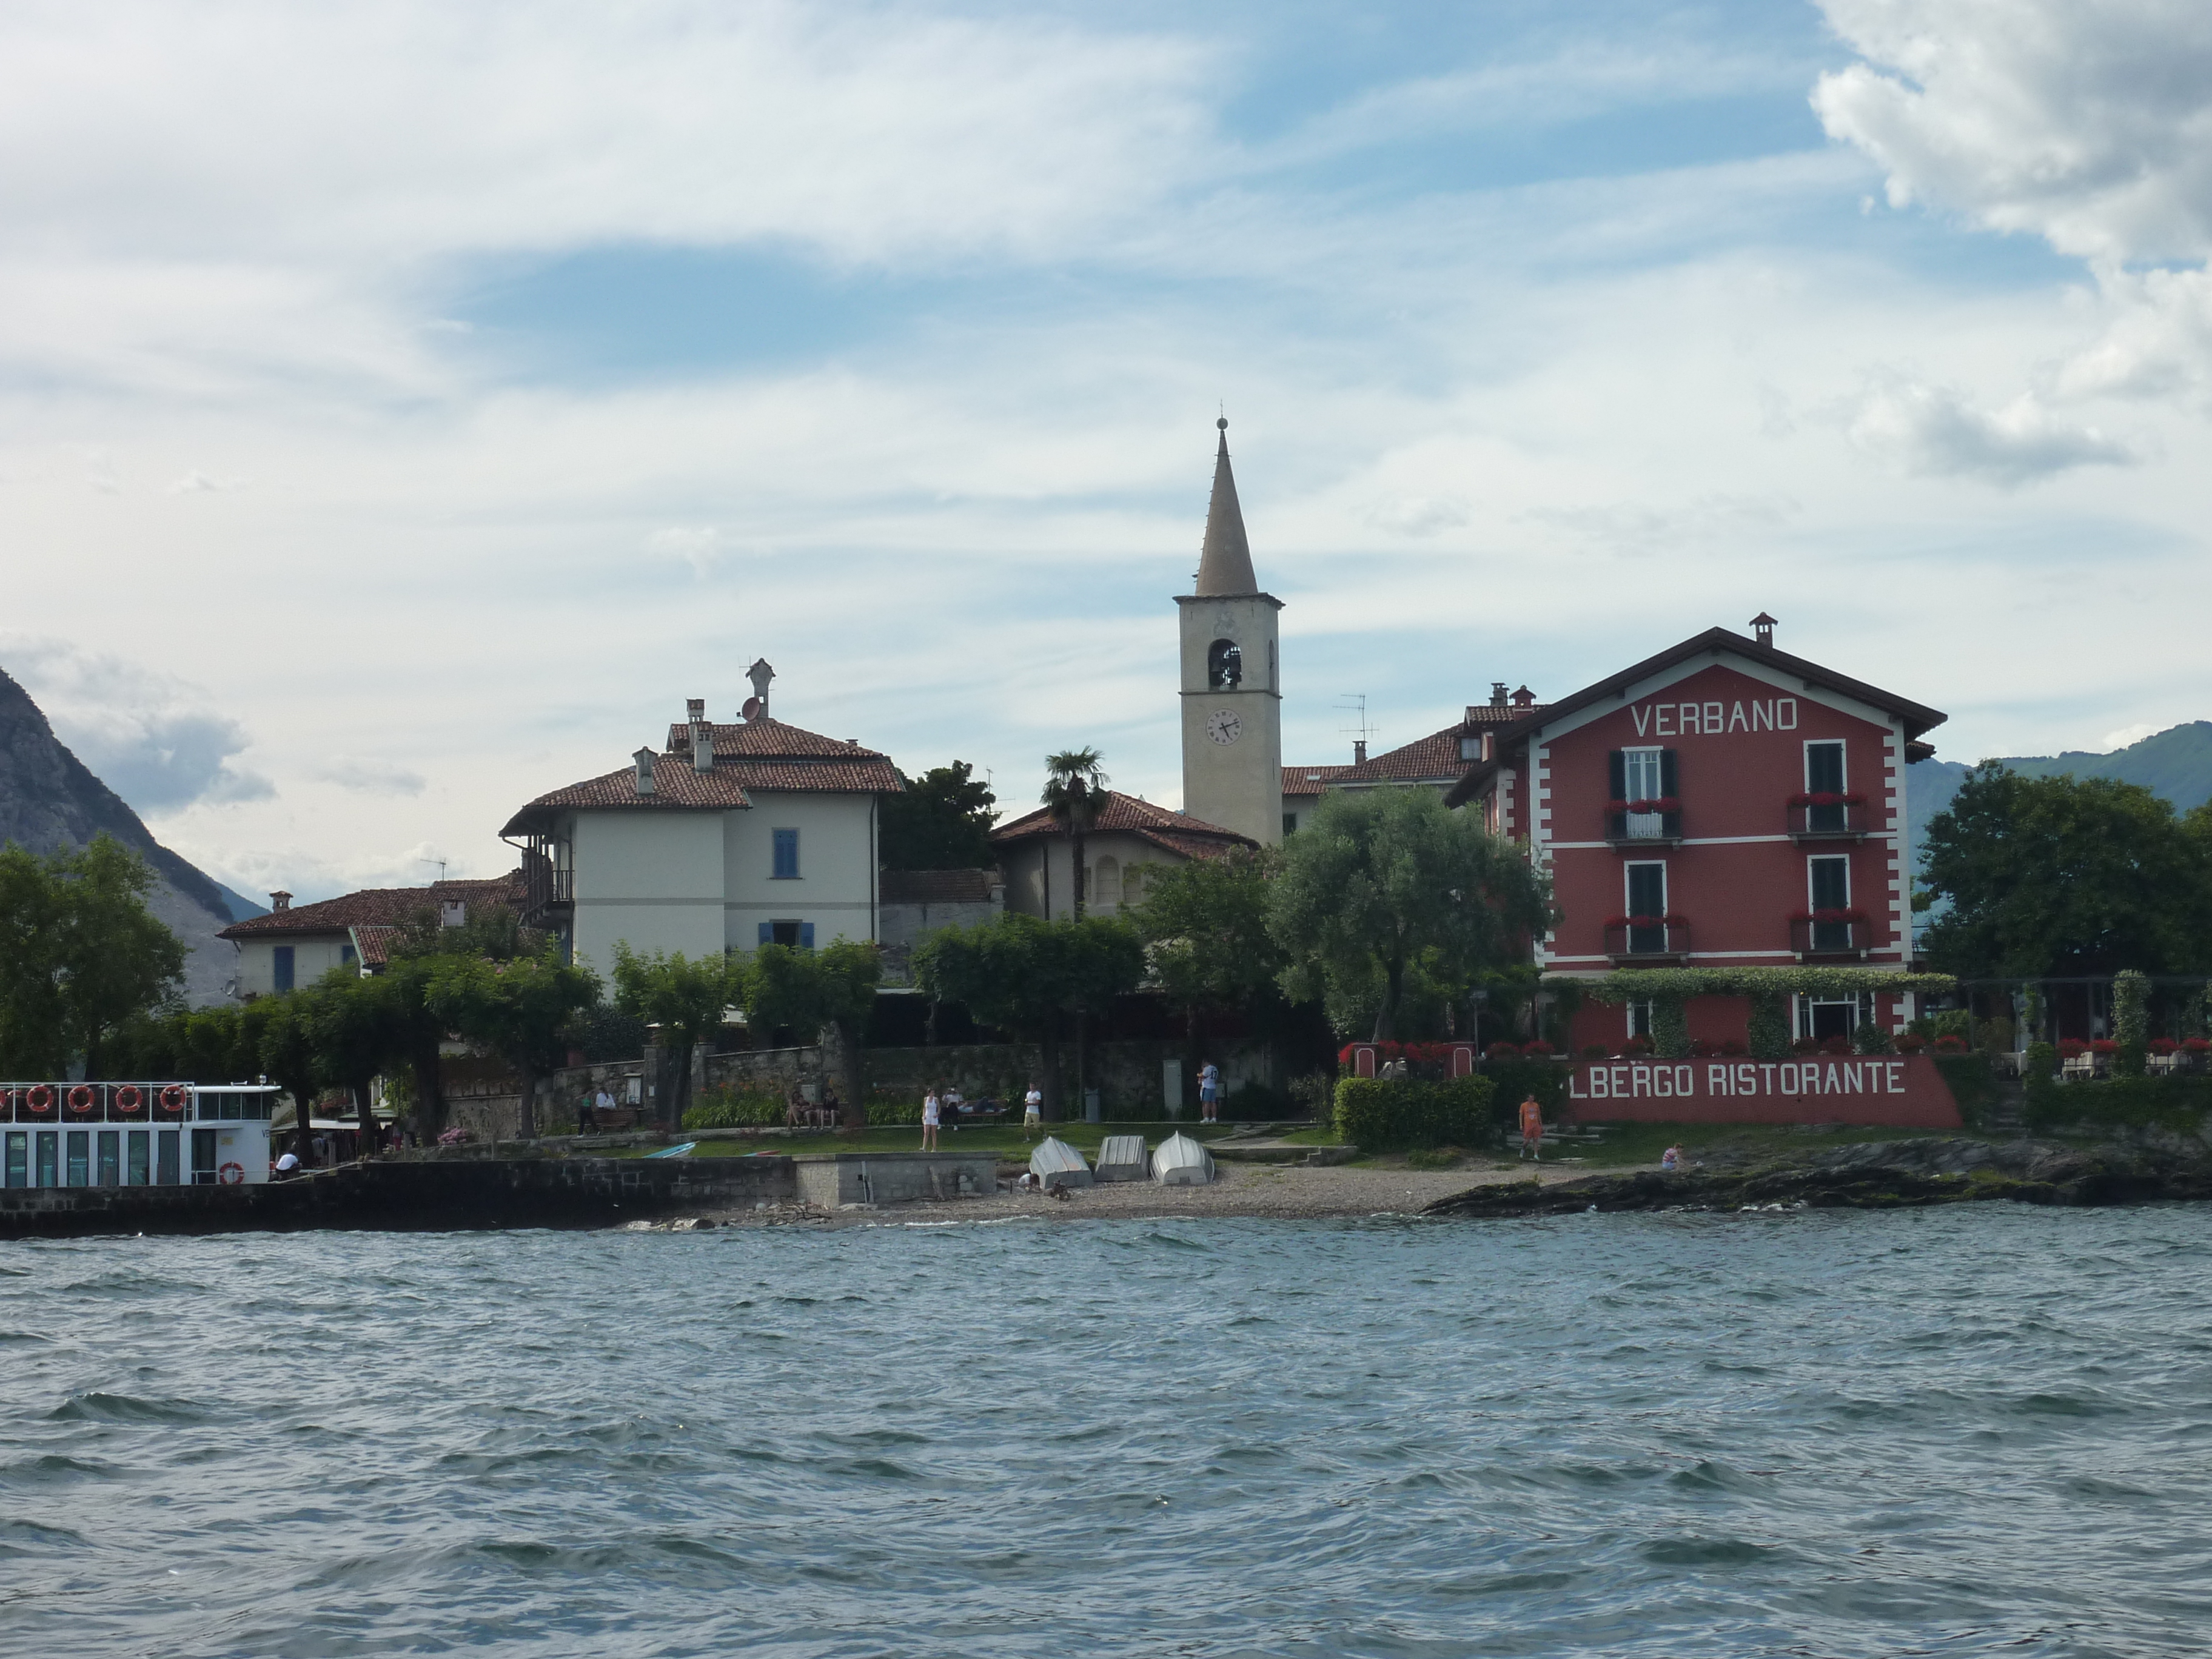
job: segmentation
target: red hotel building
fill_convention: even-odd
[[[1812,963],[1899,969],[1909,966],[1911,933],[1905,767],[1935,752],[1920,738],[1945,714],[1774,648],[1772,618],[1760,615],[1753,639],[1715,628],[1560,701],[1535,707],[1480,734],[1479,759],[1447,796],[1450,804],[1479,808],[1494,831],[1528,840],[1533,859],[1552,873],[1561,919],[1534,950],[1537,963],[1553,975],[1595,977],[1620,967],[1771,967]],[[1792,1020],[1797,1036],[1844,1036],[1862,1018],[1898,1027],[1912,1013],[1905,997],[1796,998]],[[1584,1002],[1572,1028],[1574,1049],[1650,1034],[1650,1008]],[[1748,1010],[1741,998],[1695,1000],[1686,1010],[1693,1041],[1742,1042]]]

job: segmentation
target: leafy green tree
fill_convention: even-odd
[[[12,844],[0,852],[0,1046],[16,1074],[57,1074],[72,1055],[82,1056],[88,1078],[109,1075],[109,1048],[120,1032],[173,997],[181,986],[186,951],[181,941],[146,908],[155,878],[143,858],[103,832],[86,848],[34,855]]]
[[[574,1014],[599,1000],[599,981],[587,967],[562,963],[550,949],[543,955],[495,963],[480,957],[440,957],[426,991],[427,1007],[449,1028],[499,1054],[518,1073],[521,1086],[520,1132],[526,1139],[537,1134],[536,1091],[538,1079],[558,1066],[563,1052],[562,1034]]]
[[[615,1006],[622,1012],[662,1028],[664,1045],[672,1042],[675,1079],[658,1103],[665,1124],[678,1124],[690,1097],[691,1057],[697,1042],[710,1040],[721,1025],[726,1008],[744,1001],[743,977],[723,956],[688,958],[683,953],[641,955],[619,940],[614,952]]]
[[[1451,811],[1437,795],[1420,788],[1330,793],[1283,851],[1283,868],[1270,893],[1269,931],[1289,960],[1281,982],[1292,998],[1323,997],[1340,1030],[1370,1010],[1374,1039],[1391,1038],[1411,973],[1460,984],[1517,960],[1553,918],[1549,882],[1514,844],[1488,833],[1477,814]]]
[[[995,796],[988,783],[973,779],[970,763],[955,759],[949,766],[931,769],[918,778],[904,779],[904,792],[881,797],[878,811],[878,858],[883,867],[896,870],[965,869],[988,867],[994,862],[989,836],[995,819]]]
[[[402,1045],[398,998],[385,979],[362,976],[357,969],[348,965],[333,968],[319,981],[302,1010],[317,1073],[345,1088],[352,1100],[363,1152],[377,1150],[380,1140],[371,1100],[374,1079],[399,1056]]]
[[[1187,1015],[1188,1065],[1194,1072],[1202,1058],[1206,1017],[1214,1011],[1241,1012],[1261,1032],[1274,1032],[1288,1012],[1279,983],[1288,961],[1267,927],[1271,881],[1281,861],[1279,851],[1236,848],[1221,857],[1158,868],[1150,877],[1142,902],[1127,915],[1146,945],[1151,983]]]
[[[796,1031],[834,1032],[840,1052],[845,1127],[856,1133],[866,1127],[866,1111],[863,1070],[864,1039],[881,974],[880,953],[873,942],[838,939],[816,951],[773,945],[760,946],[743,975],[744,1005],[751,1027],[757,1031],[784,1026]]]
[[[1056,1122],[1063,1117],[1059,1054],[1063,1030],[1068,1020],[1102,1011],[1139,984],[1145,969],[1144,945],[1134,927],[1120,919],[1094,917],[1053,922],[1008,912],[969,928],[948,927],[931,935],[915,948],[914,964],[917,981],[932,998],[964,1004],[977,1018],[1037,1043],[1041,1050],[1044,1117]]]
[[[317,994],[312,987],[278,996],[258,998],[240,1011],[245,1038],[253,1044],[261,1071],[284,1089],[295,1104],[295,1133],[291,1150],[304,1161],[307,1160],[312,1133],[312,1109],[325,1078],[319,1069],[312,1016]]]
[[[1986,762],[1967,775],[1948,809],[1930,820],[1926,838],[1925,887],[1949,907],[1929,926],[1929,952],[1935,967],[1962,975],[2033,978],[2107,975],[2130,967],[2150,973],[2197,972],[2212,958],[2212,837],[2176,818],[2172,805],[2144,787],[2109,780],[2021,776],[1996,762]]]
[[[1040,798],[1053,820],[1071,840],[1074,919],[1083,920],[1086,907],[1086,838],[1102,809],[1108,780],[1103,770],[1103,756],[1094,749],[1087,747],[1047,756],[1047,781]]]

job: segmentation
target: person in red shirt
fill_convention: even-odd
[[[1532,1157],[1540,1162],[1540,1145],[1543,1130],[1541,1109],[1534,1095],[1525,1097],[1519,1109],[1519,1119],[1522,1139],[1522,1155],[1525,1158]]]

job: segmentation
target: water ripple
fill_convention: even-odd
[[[2083,1212],[1975,1209],[1862,1215],[1577,1217],[1495,1224],[1192,1222],[671,1234],[308,1235],[165,1241],[9,1245],[0,1273],[0,1650],[198,1655],[748,1656],[1352,1655],[2180,1655],[2201,1651],[2212,1604],[2212,1206]]]

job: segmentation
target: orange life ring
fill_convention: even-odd
[[[242,1164],[234,1161],[223,1164],[218,1172],[219,1184],[241,1184],[245,1179],[245,1170]]]
[[[159,1097],[160,1107],[165,1113],[181,1114],[185,1109],[190,1097],[184,1085],[172,1084],[161,1089]]]
[[[125,1085],[117,1089],[112,1097],[114,1105],[118,1110],[126,1115],[136,1115],[143,1109],[144,1105],[144,1092],[135,1085]]]
[[[88,1115],[97,1104],[96,1092],[89,1085],[79,1083],[70,1088],[66,1097],[69,1109],[74,1115]]]
[[[24,1105],[33,1113],[45,1115],[54,1110],[55,1095],[52,1086],[44,1084],[32,1085],[24,1094]]]

